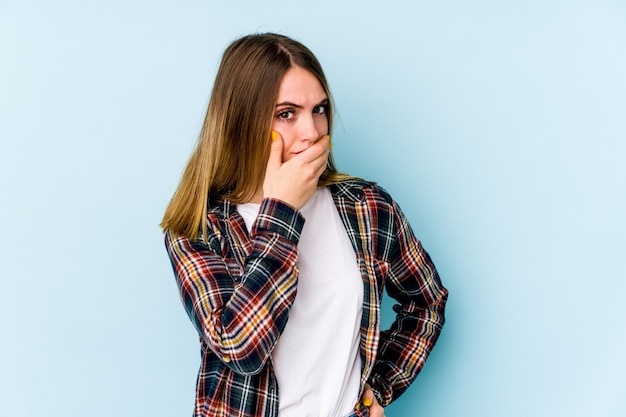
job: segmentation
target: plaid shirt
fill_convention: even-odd
[[[271,353],[285,326],[296,292],[298,275],[297,246],[304,221],[299,211],[278,200],[264,199],[250,234],[234,205],[224,200],[208,209],[208,235],[195,241],[182,237],[174,238],[166,232],[165,240],[184,306],[200,337],[202,360],[197,382],[195,417],[276,417],[278,413],[278,385],[272,369]],[[364,285],[364,301],[361,328],[360,350],[362,361],[361,384],[369,382],[382,406],[387,405],[405,391],[421,369],[441,331],[447,294],[430,258],[414,235],[399,207],[381,187],[365,181],[347,181],[330,187],[331,193],[356,254]],[[399,303],[393,307],[398,316],[389,330],[379,331],[380,304],[383,288]],[[369,415],[362,404],[357,404],[354,409],[359,416]]]

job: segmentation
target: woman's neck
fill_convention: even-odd
[[[262,202],[263,198],[263,191],[262,187],[260,188],[259,188],[249,201],[246,202],[249,203],[255,203],[259,204]]]

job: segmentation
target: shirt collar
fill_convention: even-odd
[[[363,190],[372,184],[362,180],[351,180],[331,185],[330,184],[331,192],[338,197],[343,198],[350,200],[354,202],[361,201],[365,198],[365,194]]]

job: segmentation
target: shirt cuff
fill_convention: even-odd
[[[278,233],[293,242],[297,245],[299,241],[305,220],[301,213],[294,207],[280,200],[267,198],[262,201],[259,213],[252,228],[251,235],[261,234],[265,232]]]

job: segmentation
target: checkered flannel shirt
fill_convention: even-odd
[[[279,200],[265,199],[249,234],[234,204],[224,200],[208,208],[208,235],[194,241],[166,233],[165,241],[185,309],[200,337],[202,359],[197,381],[194,417],[276,417],[278,413],[278,385],[272,368],[271,353],[286,324],[291,306],[295,299],[298,276],[297,247],[304,221],[300,212]],[[447,291],[442,285],[431,259],[413,233],[401,210],[384,189],[373,183],[355,180],[329,186],[336,206],[356,254],[364,285],[364,300],[361,327],[360,352],[362,360],[361,384],[369,383],[384,407],[405,391],[421,369],[436,341],[443,325]],[[389,330],[379,331],[380,305],[383,289],[399,304],[394,305],[396,319]],[[364,405],[355,404],[356,415],[365,415]]]

